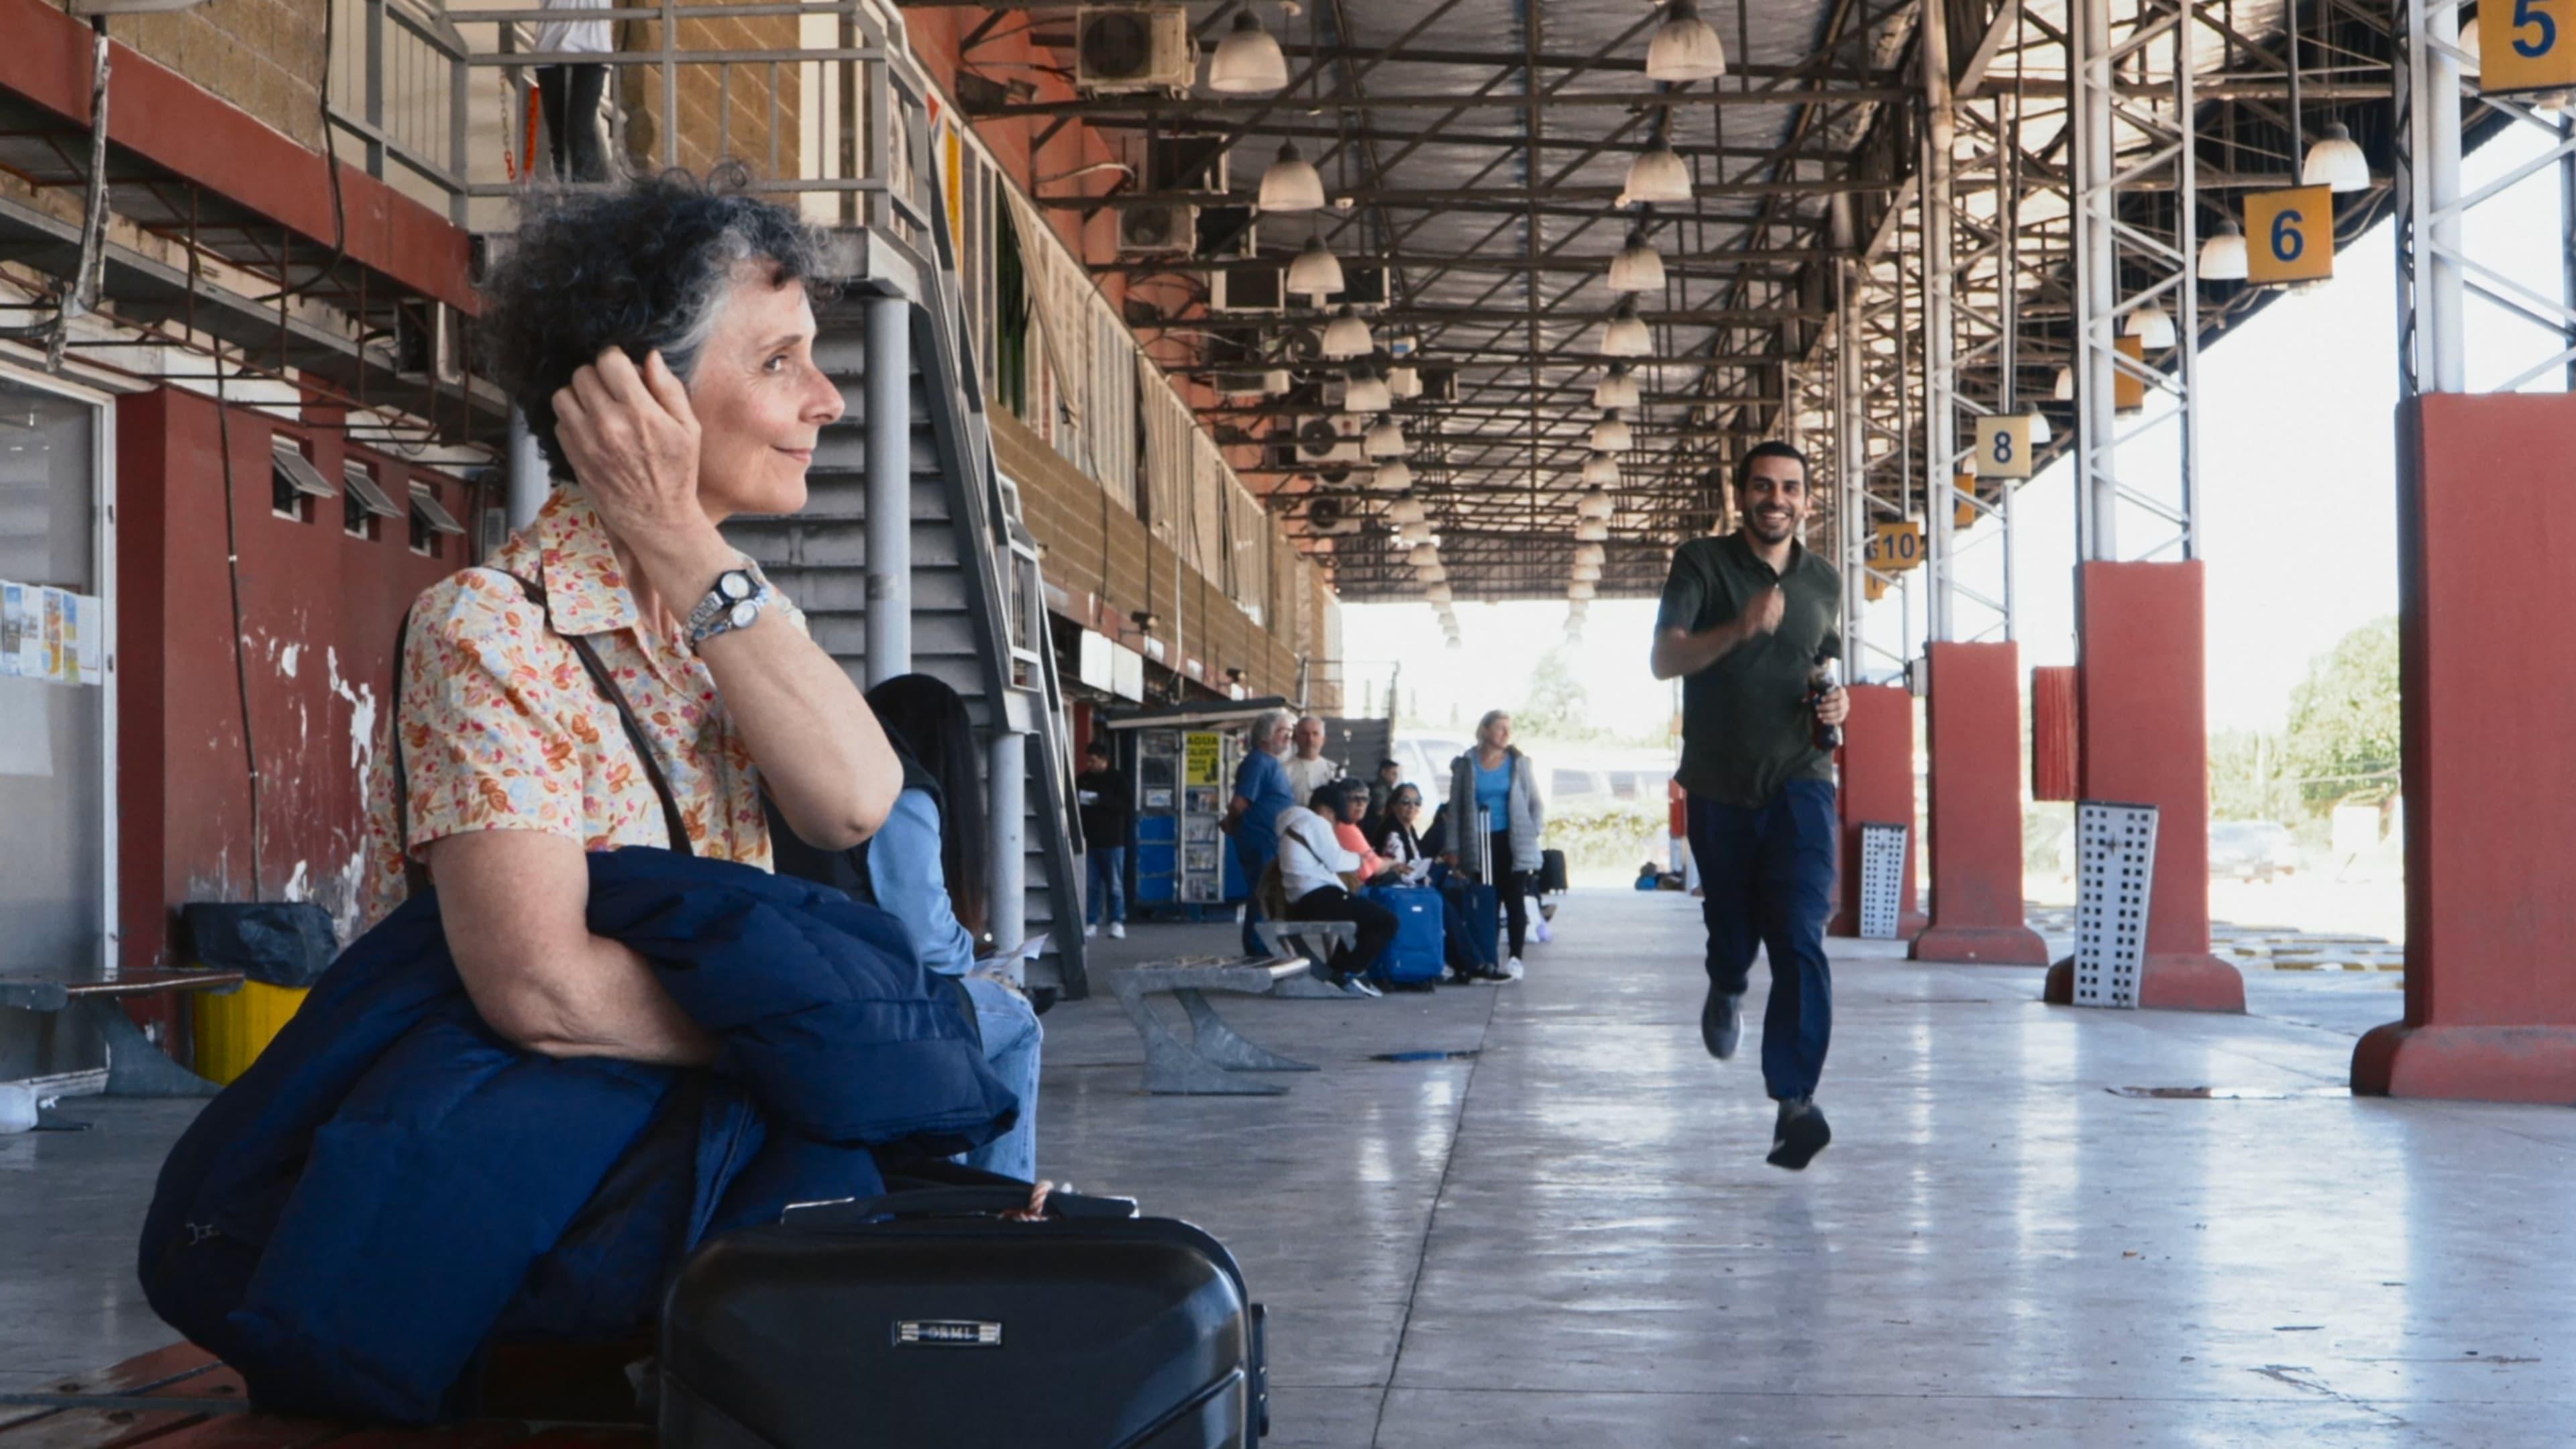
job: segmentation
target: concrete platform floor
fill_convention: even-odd
[[[1106,995],[1050,1013],[1040,1166],[1083,1187],[1130,1192],[1227,1240],[1270,1310],[1277,1446],[2120,1445],[2567,1445],[2576,1428],[2576,1111],[2355,1100],[2341,1094],[2353,1035],[2398,1010],[2387,976],[2252,975],[2247,1018],[2043,1008],[2035,969],[1912,966],[1884,947],[1837,943],[1838,1032],[1823,1094],[1837,1142],[1802,1176],[1763,1165],[1771,1112],[1758,1080],[1758,1019],[1737,1062],[1715,1064],[1699,1048],[1696,904],[1676,895],[1577,892],[1521,984],[1352,1003],[1215,999],[1255,1041],[1325,1066],[1276,1099],[1145,1097],[1134,1036]],[[0,1390],[165,1342],[130,1286],[130,1240],[155,1163],[186,1106],[73,1103],[99,1130],[0,1140]],[[1231,927],[1139,926],[1106,960],[1222,953]],[[2152,1099],[2113,1092],[2146,1087],[2235,1089],[2237,1100]],[[1393,1064],[1374,1053],[1473,1050],[1474,1058]]]

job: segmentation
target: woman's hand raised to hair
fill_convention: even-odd
[[[571,382],[553,395],[558,438],[565,456],[611,534],[644,554],[665,541],[713,533],[698,500],[700,429],[683,385],[656,350],[639,370],[622,349],[612,346],[575,373]]]

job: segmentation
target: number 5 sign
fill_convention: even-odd
[[[1979,416],[1975,420],[1974,462],[1976,475],[1987,478],[2027,478],[2032,476],[2030,418],[2025,414]]]
[[[2291,282],[2329,278],[2333,275],[2334,215],[2330,189],[2321,185],[2250,194],[2245,201],[2249,281],[2255,284]]]
[[[2486,0],[2479,6],[2479,86],[2494,93],[2560,89],[2576,85],[2576,37],[2568,33],[2569,24],[2576,21],[2576,0]]]

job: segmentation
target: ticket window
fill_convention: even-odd
[[[113,964],[110,800],[112,752],[107,565],[111,547],[104,512],[106,441],[103,406],[0,373],[0,816],[10,827],[0,833],[0,974],[85,977]],[[0,1040],[0,1080],[29,1075],[32,1064],[10,1062],[11,1043]]]

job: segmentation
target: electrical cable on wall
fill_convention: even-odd
[[[264,836],[263,783],[254,741],[241,580],[234,466],[229,437],[229,413],[222,350],[219,344],[212,349],[223,494],[231,630],[251,816],[251,900],[264,899],[262,869],[265,841]],[[191,253],[191,273],[198,269]]]
[[[302,282],[291,282],[272,295],[255,300],[259,304],[282,303],[303,294],[317,282],[334,272],[346,257],[346,212],[330,107],[330,75],[339,0],[326,0],[322,36],[322,69],[318,87],[322,153],[332,203],[334,238],[331,257]]]

